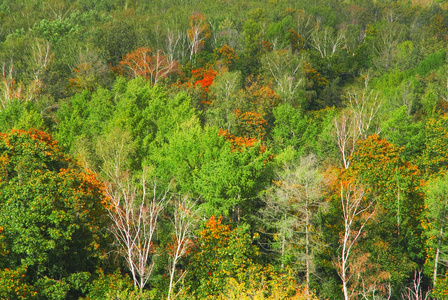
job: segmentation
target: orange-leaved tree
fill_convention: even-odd
[[[358,287],[365,285],[370,285],[372,293],[382,285],[383,289],[381,293],[386,296],[392,292],[388,286],[395,286],[403,283],[417,266],[422,264],[422,259],[418,255],[412,256],[408,253],[423,253],[421,219],[424,206],[421,188],[421,177],[419,169],[414,165],[404,160],[400,154],[403,150],[374,134],[363,141],[357,143],[357,149],[352,156],[351,163],[346,172],[348,178],[353,178],[354,182],[351,187],[356,187],[350,195],[345,192],[344,200],[350,197],[354,200],[361,198],[361,203],[369,204],[370,208],[359,216],[363,218],[369,217],[369,221],[365,226],[364,230],[366,234],[359,237],[360,241],[356,248],[358,263],[361,258],[366,258],[364,266],[381,266],[364,270],[364,275],[358,276],[363,281],[357,280]],[[357,262],[352,260],[353,269]],[[373,281],[367,282],[369,276]],[[350,191],[347,187],[345,190]],[[369,214],[374,211],[373,215]]]
[[[238,61],[238,56],[233,49],[226,45],[223,45],[222,47],[213,51],[215,56],[216,63],[215,63],[218,69],[230,69],[230,67],[234,64],[237,59]]]
[[[195,12],[189,19],[190,27],[187,32],[188,32],[188,36],[190,40],[190,60],[192,59],[193,55],[199,53],[203,48],[207,39],[210,38],[211,34],[210,26],[207,21],[205,16],[201,13]]]
[[[148,80],[153,84],[155,84],[171,75],[178,72],[178,62],[174,60],[170,60],[161,50],[155,51],[152,48],[142,47],[134,51],[125,55],[120,63],[124,73],[130,78],[143,77]]]

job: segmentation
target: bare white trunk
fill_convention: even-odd
[[[434,263],[433,278],[433,288],[437,287],[436,286],[437,276],[437,271],[439,258],[440,250],[443,234],[443,226],[441,226],[438,239],[438,245],[436,251]]]
[[[169,270],[170,274],[170,281],[168,295],[167,299],[170,300],[175,286],[185,275],[185,271],[181,273],[177,281],[175,282],[176,267],[180,259],[185,256],[193,245],[192,238],[193,233],[192,233],[196,212],[194,209],[195,203],[191,202],[185,197],[183,199],[179,199],[176,201],[173,221],[174,229],[173,251],[169,253],[171,257]]]
[[[350,271],[350,255],[352,250],[360,236],[369,219],[373,216],[374,212],[369,211],[373,203],[363,203],[363,199],[365,195],[365,192],[363,188],[358,186],[348,186],[345,191],[341,181],[341,200],[344,223],[344,231],[341,240],[341,250],[339,254],[338,264],[339,270],[339,275],[342,281],[343,291],[345,300],[351,299],[355,291],[349,291],[348,286],[350,280],[353,275]],[[359,220],[361,224],[355,227],[355,224]]]

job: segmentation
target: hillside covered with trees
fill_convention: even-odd
[[[123,0],[1,0],[0,7],[0,299],[444,299],[448,297],[448,2],[441,0],[169,0],[147,1]]]

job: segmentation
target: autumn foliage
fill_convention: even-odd
[[[246,269],[254,265],[254,260],[259,254],[257,247],[252,245],[252,237],[240,228],[232,229],[230,225],[223,224],[223,219],[212,216],[205,225],[205,229],[200,232],[190,262],[191,275],[195,280],[191,281],[197,294],[201,299],[212,298],[217,296],[224,291],[230,278],[236,278],[244,275]]]
[[[220,48],[214,50],[214,51],[216,62],[217,67],[221,69],[225,68],[229,69],[235,62],[239,58],[238,56],[233,49],[226,45],[224,45]]]
[[[190,16],[189,21],[190,27],[188,30],[188,36],[191,43],[190,48],[190,57],[195,54],[199,53],[203,48],[207,39],[210,38],[211,34],[210,26],[207,21],[205,16],[201,13],[195,12]]]
[[[135,78],[140,76],[148,80],[152,83],[155,84],[171,75],[178,72],[178,62],[174,60],[170,60],[161,50],[155,51],[152,48],[142,47],[134,51],[125,55],[120,63],[124,73],[130,78]]]
[[[209,68],[198,68],[191,71],[192,78],[191,76],[191,82],[188,83],[188,87],[196,92],[197,96],[200,101],[201,105],[208,107],[212,103],[212,99],[209,88],[213,83],[213,81],[218,72],[213,69]]]
[[[214,78],[217,74],[216,70],[211,69],[199,68],[200,69],[195,69],[191,71],[192,77],[194,83],[193,84],[194,87],[198,86],[202,87],[207,93],[211,92],[209,90],[210,85],[213,83]]]
[[[0,263],[0,273],[4,276],[2,280],[9,283],[0,287],[0,296],[5,288],[14,285],[21,294],[46,293],[48,288],[63,297],[70,289],[77,289],[66,282],[57,281],[68,276],[84,276],[79,273],[95,271],[95,265],[105,256],[104,247],[105,240],[104,229],[107,224],[105,217],[106,200],[103,193],[103,186],[94,175],[60,152],[56,142],[46,133],[32,129],[28,131],[13,130],[9,133],[0,135],[0,210],[0,222],[2,229],[0,240],[2,256]]]

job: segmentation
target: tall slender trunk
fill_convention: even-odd
[[[282,261],[281,266],[282,270],[284,267],[284,256],[285,250],[286,238],[284,232],[282,235],[281,252]],[[284,214],[284,220],[286,220],[287,216],[286,211]]]
[[[438,245],[436,251],[435,259],[434,263],[433,278],[433,288],[435,288],[436,287],[437,273],[438,262],[440,250],[442,240],[443,230],[443,224],[440,229],[438,241]]]
[[[398,237],[400,237],[400,190],[398,187],[398,191],[397,206],[397,229]]]
[[[306,213],[305,219],[306,225],[305,223],[306,229],[305,227],[306,239],[305,255],[306,271],[306,285],[307,291],[309,291],[310,285],[310,256],[309,258],[310,252],[310,234],[309,229],[310,223],[309,210],[308,197],[306,200],[306,210],[305,215]]]

